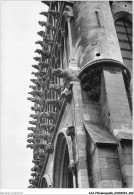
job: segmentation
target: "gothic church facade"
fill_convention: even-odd
[[[32,82],[29,100],[33,102],[30,124],[27,130],[31,131],[28,135],[28,142],[27,146],[33,150],[33,165],[29,188],[128,188],[132,188],[132,85],[132,1],[92,1],[42,1],[42,10],[48,7],[48,11],[42,11],[40,14],[44,16],[44,21],[38,21],[43,30],[37,33],[41,36],[41,41],[35,42],[42,47],[34,51],[40,55],[34,57],[36,64],[31,66],[37,71],[31,73],[36,77],[30,81]]]

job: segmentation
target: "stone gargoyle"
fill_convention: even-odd
[[[60,78],[62,78],[67,82],[73,81],[77,81],[78,79],[78,77],[79,71],[77,70],[78,71],[70,69],[64,69],[58,68],[56,69],[52,69],[52,74]]]

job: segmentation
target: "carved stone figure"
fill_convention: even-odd
[[[75,131],[74,126],[68,126],[67,131],[66,129],[66,134],[67,136],[71,136],[73,138],[75,134]]]
[[[64,78],[67,82],[73,81],[77,81],[78,79],[78,77],[79,71],[74,70],[70,69],[64,69],[59,68],[55,69],[52,69],[52,74],[60,78]]]
[[[63,98],[65,98],[68,103],[70,103],[70,102],[72,98],[72,91],[67,89],[66,87],[63,92],[62,90],[60,97]]]

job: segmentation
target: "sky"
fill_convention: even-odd
[[[38,55],[34,53],[35,49],[40,48],[40,46],[35,44],[35,41],[43,39],[38,35],[37,36],[37,31],[44,30],[37,22],[45,20],[45,17],[39,14],[42,11],[46,11],[47,6],[39,1],[30,1],[26,0],[20,1],[3,0],[1,3],[0,14],[1,12],[1,32],[0,36],[1,44],[1,65],[0,69],[1,79],[0,85],[1,95],[0,105],[1,109],[1,113],[0,144],[0,179],[1,189],[20,189],[18,188],[25,189],[29,184],[28,180],[33,176],[30,176],[31,172],[31,168],[35,165],[32,162],[32,150],[30,148],[26,148],[27,142],[27,134],[31,132],[26,129],[30,124],[27,122],[31,119],[29,116],[32,112],[30,108],[34,104],[26,99],[31,96],[27,93],[32,90],[28,87],[33,83],[29,82],[32,77],[31,72],[35,70],[31,65],[37,62],[32,58]]]

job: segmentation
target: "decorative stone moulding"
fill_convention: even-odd
[[[66,131],[66,135],[69,136],[71,136],[72,139],[75,135],[75,131],[74,126],[68,126]]]
[[[63,85],[55,84],[51,84],[50,83],[49,88],[54,90],[54,92],[55,90],[57,94],[61,94],[61,90],[62,92],[64,90],[64,86]]]
[[[34,57],[33,59],[40,62],[41,61],[41,57]]]

